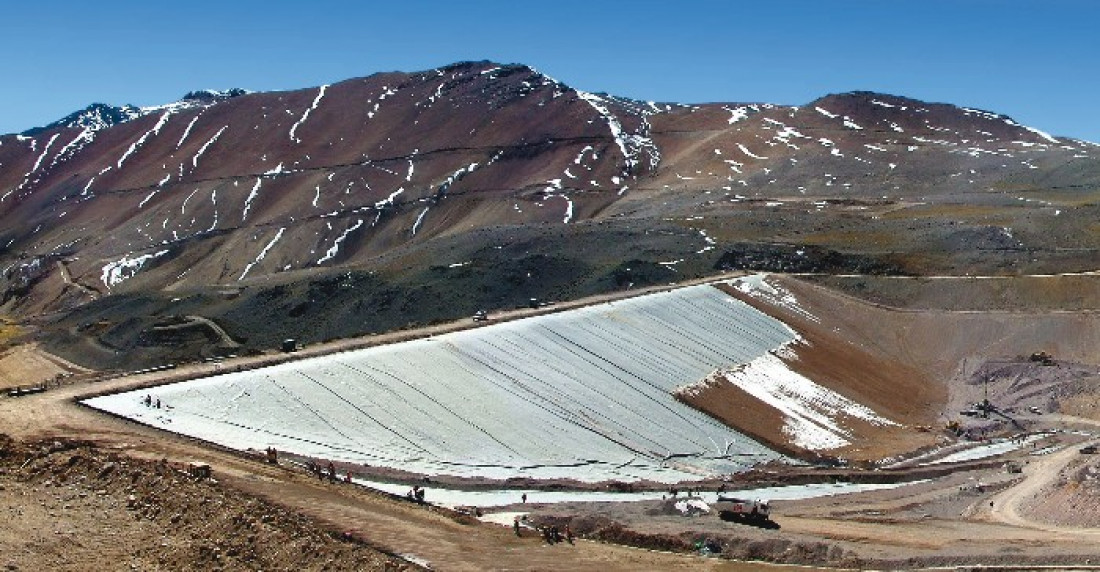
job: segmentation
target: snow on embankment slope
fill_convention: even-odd
[[[942,386],[911,358],[914,349],[908,345],[897,321],[906,317],[882,316],[882,310],[857,304],[838,305],[836,299],[807,296],[804,288],[796,298],[794,281],[759,274],[721,285],[723,290],[799,331],[796,339],[745,364],[721,368],[696,383],[684,386],[675,393],[678,399],[783,452],[803,457],[825,454],[860,460],[873,460],[927,446],[935,437],[928,431],[915,429],[934,424],[942,397]]]
[[[90,406],[157,426],[237,448],[273,447],[298,453],[426,473],[492,477],[574,478],[586,481],[648,479],[670,481],[742,469],[753,463],[778,458],[778,454],[705,414],[674,399],[672,392],[719,369],[749,364],[797,338],[793,329],[712,286],[697,286],[435,337],[170,385],[152,391],[168,407],[160,410],[142,405],[143,390],[87,400]]]

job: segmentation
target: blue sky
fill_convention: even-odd
[[[418,71],[458,61],[487,59],[528,64],[574,87],[649,100],[688,102],[728,101],[803,104],[829,92],[871,90],[997,111],[1054,134],[1100,141],[1100,35],[1093,29],[1100,20],[1100,0],[885,0],[657,1],[561,0],[542,2],[472,0],[429,2],[416,0],[340,2],[215,1],[161,2],[12,1],[4,2],[0,41],[5,56],[0,65],[0,134],[48,123],[90,103],[153,105],[173,101],[191,89],[241,87],[258,91],[302,88],[383,71]]]

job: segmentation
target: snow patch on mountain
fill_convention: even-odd
[[[109,289],[134,276],[149,262],[167,254],[169,250],[162,250],[157,252],[135,257],[126,256],[116,261],[103,265],[101,279],[105,286]]]
[[[621,121],[610,109],[608,100],[600,96],[580,90],[576,90],[578,97],[590,105],[606,122],[613,138],[624,158],[625,167],[624,174],[632,173],[640,166],[643,152],[648,154],[651,168],[655,169],[660,160],[660,153],[655,143],[648,135],[648,124],[643,114],[643,129],[636,133],[628,133],[624,131]]]

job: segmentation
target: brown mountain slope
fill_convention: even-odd
[[[829,96],[802,107],[732,104],[681,105],[645,103],[575,90],[525,66],[472,61],[418,73],[386,73],[298,91],[192,96],[159,108],[89,108],[83,121],[72,120],[22,135],[0,137],[0,283],[6,312],[19,316],[75,311],[65,329],[114,328],[134,316],[153,320],[177,314],[172,299],[193,301],[183,312],[216,318],[239,337],[274,340],[290,329],[307,340],[454,317],[474,309],[519,303],[527,297],[572,297],[605,290],[704,275],[719,267],[844,271],[868,267],[890,272],[1010,272],[1092,269],[1100,237],[1094,227],[1100,166],[1096,145],[1049,136],[992,113],[862,92]],[[814,245],[813,256],[782,245]],[[332,327],[336,315],[348,316],[353,324]]]

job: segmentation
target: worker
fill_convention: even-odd
[[[519,518],[518,516],[514,518],[513,523],[513,530],[516,536],[519,537],[520,535],[520,527]]]
[[[527,495],[528,494],[524,493],[521,495],[521,499],[522,503],[526,503],[527,501]]]

